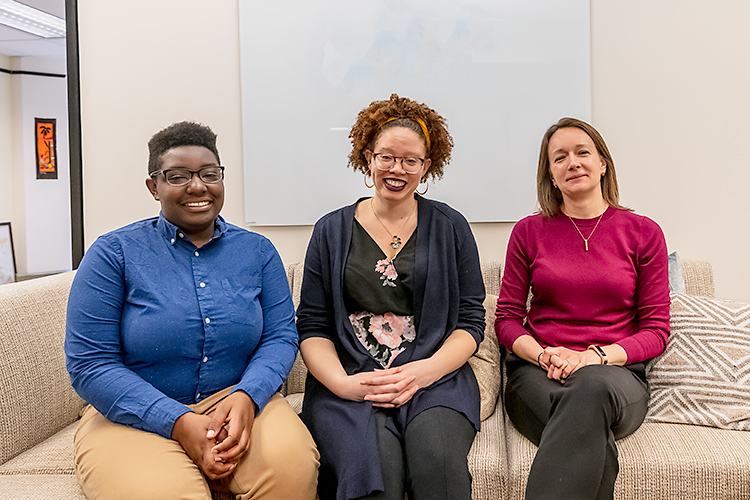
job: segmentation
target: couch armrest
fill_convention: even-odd
[[[689,295],[693,295],[709,297],[716,297],[715,292],[714,277],[712,267],[710,263],[706,261],[694,260],[681,260],[682,272],[685,285],[685,293]]]

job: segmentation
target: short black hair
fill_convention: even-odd
[[[210,150],[216,157],[217,163],[220,163],[219,154],[216,145],[216,141],[217,135],[207,126],[195,122],[187,121],[183,121],[171,125],[163,129],[152,136],[148,143],[149,154],[148,169],[149,174],[160,169],[162,155],[172,148],[183,146],[201,146]]]

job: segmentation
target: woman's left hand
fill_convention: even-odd
[[[394,408],[402,405],[409,401],[419,389],[430,385],[440,378],[440,374],[435,372],[432,362],[428,359],[424,359],[407,363],[399,367],[398,371],[388,376],[388,383],[397,384],[401,381],[407,382],[405,386],[399,393],[373,393],[366,395],[364,399],[373,403],[373,406],[385,408]],[[379,378],[376,371],[373,377],[363,382],[363,385],[370,386],[374,386],[379,385]],[[398,380],[393,379],[398,376]]]
[[[453,331],[443,344],[431,357],[410,362],[398,367],[397,375],[404,381],[410,380],[402,391],[396,394],[368,394],[364,399],[373,402],[373,406],[388,408],[398,407],[408,402],[419,389],[427,387],[439,380],[446,375],[458,369],[465,364],[477,348],[477,344],[473,337],[466,330],[458,329]]]
[[[215,454],[215,460],[227,463],[238,463],[250,449],[251,443],[251,433],[254,422],[256,405],[248,394],[242,391],[236,391],[224,399],[218,406],[212,417],[212,421],[207,434],[209,438],[216,436],[220,440],[212,449]]]
[[[600,364],[600,358],[596,354],[589,350],[583,351],[577,351],[563,347],[547,347],[544,351],[540,358],[540,362],[547,366],[548,378],[564,383],[567,377],[582,367],[591,364]]]

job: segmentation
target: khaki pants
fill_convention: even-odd
[[[250,450],[231,476],[220,483],[209,481],[184,451],[178,442],[152,433],[113,423],[89,405],[80,421],[75,437],[75,464],[78,481],[89,500],[110,499],[134,500],[211,499],[211,489],[232,492],[238,500],[313,500],[316,495],[317,473],[319,455],[312,439],[305,426],[281,396],[276,394],[256,418],[253,425]],[[209,415],[214,412],[218,403],[230,393],[230,389],[226,389],[191,407],[195,413]]]

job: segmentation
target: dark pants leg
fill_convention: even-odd
[[[468,467],[467,456],[476,434],[474,427],[464,415],[454,410],[443,407],[435,407],[422,412],[410,422],[405,431],[405,448],[408,491],[410,500],[471,500],[471,477]]]
[[[564,384],[546,378],[546,373],[534,365],[511,355],[507,361],[508,381],[506,392],[506,407],[511,420],[517,429],[539,447],[529,475],[526,500],[604,500],[613,498],[614,485],[619,469],[615,440],[634,432],[640,425],[645,417],[648,401],[648,388],[643,378],[643,364],[626,367],[593,365],[582,368],[569,377]]]
[[[387,412],[380,410],[375,411],[378,434],[378,444],[385,490],[356,500],[403,500],[406,489],[410,500],[471,500],[471,476],[468,469],[467,456],[476,434],[473,426],[464,415],[449,408],[437,407],[423,411],[409,423],[404,433],[403,442],[387,428]]]
[[[386,427],[388,419],[388,413],[384,410],[375,410],[375,417],[377,433],[378,448],[385,491],[375,493],[361,498],[361,500],[404,500],[406,476],[403,446],[400,439]]]

